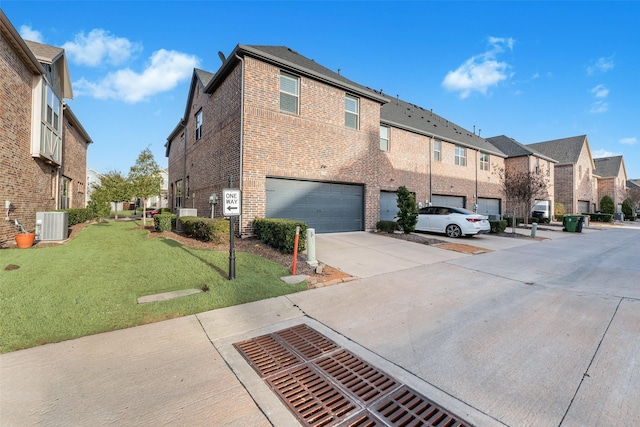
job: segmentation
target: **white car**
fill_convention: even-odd
[[[471,211],[462,208],[438,206],[430,206],[419,209],[418,221],[415,228],[416,231],[423,231],[441,233],[445,233],[448,237],[455,238],[465,235],[472,236],[481,233],[488,233],[490,230],[490,224],[487,216],[477,214]]]

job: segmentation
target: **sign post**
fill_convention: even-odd
[[[241,189],[227,188],[223,190],[223,216],[230,216],[230,241],[229,264],[229,280],[235,279],[235,254],[234,239],[235,217],[241,215]],[[229,176],[229,186],[233,186],[233,178]]]

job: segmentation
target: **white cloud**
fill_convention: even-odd
[[[34,41],[34,42],[43,43],[44,39],[42,35],[39,31],[33,29],[29,26],[25,25],[21,25],[19,32],[20,36],[25,40]]]
[[[609,105],[607,102],[603,101],[597,101],[593,103],[592,103],[591,107],[589,111],[590,113],[595,114],[599,114],[608,111]]]
[[[597,150],[593,150],[592,153],[592,157],[595,158],[611,157],[620,155],[620,154],[609,151],[603,149],[599,149]]]
[[[626,137],[628,138],[623,138],[618,141],[619,143],[627,145],[635,145],[637,142],[637,138],[635,137]]]
[[[587,67],[587,74],[590,75],[605,73],[613,69],[615,65],[612,57],[606,58],[603,57],[599,58],[593,63]]]
[[[459,92],[462,99],[467,98],[472,92],[476,91],[485,94],[489,88],[508,78],[509,63],[497,61],[496,55],[505,51],[505,47],[512,51],[515,41],[511,38],[507,39],[503,38],[489,37],[490,50],[482,54],[474,56],[467,60],[454,71],[449,71],[442,82],[443,87],[450,91]]]
[[[605,98],[609,95],[609,90],[605,88],[605,86],[601,84],[598,85],[591,89],[591,93],[597,98]]]
[[[108,31],[100,29],[94,29],[86,35],[83,32],[76,35],[73,42],[67,42],[62,46],[65,50],[70,61],[80,64],[94,67],[101,65],[103,60],[112,65],[118,65],[123,63],[142,50],[142,46],[138,43],[134,43],[125,38],[112,36]]]
[[[153,53],[146,69],[139,73],[127,68],[109,74],[98,82],[91,82],[84,78],[74,83],[74,90],[78,96],[87,95],[100,99],[121,99],[128,103],[135,103],[143,101],[156,94],[173,89],[179,82],[190,77],[193,73],[193,69],[199,66],[199,61],[197,57],[178,52],[161,49]]]

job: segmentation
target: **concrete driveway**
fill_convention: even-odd
[[[341,265],[363,275],[360,280],[176,319],[0,355],[0,426],[42,425],[157,425],[292,426],[298,423],[269,386],[253,370],[232,344],[303,323],[476,426],[628,426],[640,424],[640,288],[640,269],[636,260],[640,249],[640,230],[609,229],[598,232],[571,234],[480,255],[465,255],[417,244],[418,249],[391,238],[363,233],[319,236],[317,256],[320,260],[350,258]],[[384,272],[393,262],[403,267]]]

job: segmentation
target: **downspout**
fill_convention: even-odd
[[[60,189],[59,185],[60,179],[60,168],[59,165],[56,169],[56,182],[55,203],[55,210],[60,209],[60,204],[59,206],[60,198]]]
[[[188,120],[185,120],[183,136],[184,145],[183,160],[183,171],[182,184],[181,193],[182,191],[181,200],[181,204],[180,208],[182,208],[184,203],[186,202],[186,179],[187,157],[187,124]]]
[[[243,184],[243,150],[244,128],[244,95],[245,91],[244,88],[245,84],[244,79],[244,66],[245,66],[243,58],[235,54],[235,56],[241,63],[241,95],[240,128],[240,138],[239,145],[240,151],[239,174],[239,187],[242,196]],[[238,218],[239,222],[238,227],[238,235],[242,235],[242,231],[243,217],[242,213],[241,211]],[[240,202],[243,203],[243,200]],[[242,198],[244,199],[244,195]]]
[[[432,197],[432,144],[434,139],[433,136],[429,139],[429,150],[428,154],[429,164],[429,200],[427,206],[431,205]]]
[[[479,161],[478,156],[479,152],[477,149],[475,152],[476,161],[475,159],[475,192],[474,209],[473,209],[475,213],[477,213],[478,207],[478,165]]]

